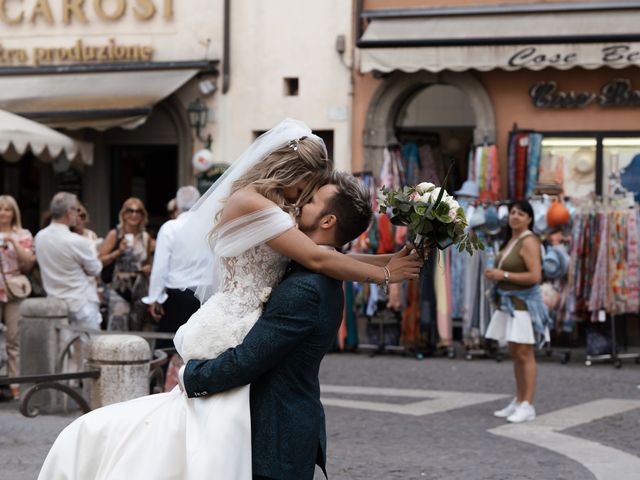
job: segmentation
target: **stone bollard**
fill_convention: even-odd
[[[68,325],[68,308],[66,303],[58,298],[28,298],[21,302],[20,309],[20,337],[21,347],[20,360],[21,364],[20,371],[21,375],[35,375],[56,373],[55,368],[62,341],[59,326]],[[29,402],[29,407],[36,407],[43,413],[59,413],[65,409],[64,395],[58,391],[50,389],[37,392]],[[24,393],[31,385],[23,383],[20,387]]]
[[[91,339],[89,347],[88,369],[99,369],[101,373],[99,378],[90,382],[89,397],[90,407],[94,409],[114,403],[128,400],[149,394],[149,376],[151,353],[148,342],[140,337],[132,335],[101,335]]]

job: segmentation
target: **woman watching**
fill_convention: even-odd
[[[490,339],[496,340],[502,345],[507,342],[509,352],[513,361],[516,384],[516,396],[506,408],[493,412],[495,416],[514,423],[534,420],[536,415],[533,403],[537,372],[534,348],[534,344],[549,341],[549,316],[543,302],[540,287],[542,277],[541,248],[539,239],[531,230],[534,219],[533,209],[525,199],[510,203],[506,236],[496,260],[497,268],[490,268],[485,271],[485,276],[490,280],[497,282],[496,289],[498,308],[493,315],[485,336]]]
[[[99,249],[99,257],[103,265],[102,279],[105,284],[105,296],[108,306],[108,313],[107,330],[141,330],[146,309],[141,300],[147,293],[149,276],[151,269],[152,255],[156,243],[146,229],[148,215],[143,203],[139,198],[131,197],[124,202],[119,214],[119,225],[107,234]]]
[[[20,210],[14,198],[8,195],[0,195],[0,312],[6,327],[6,347],[8,358],[8,376],[18,376],[20,372],[20,340],[19,323],[20,317],[19,308],[22,301],[31,291],[29,281],[24,274],[30,272],[34,265],[36,260],[33,250],[33,237],[29,231],[22,228]],[[10,389],[13,399],[19,399],[19,384],[10,384]]]

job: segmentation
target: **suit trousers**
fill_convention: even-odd
[[[158,324],[158,332],[175,333],[200,307],[200,303],[191,290],[167,289],[166,291],[168,298],[163,304],[164,314]],[[156,348],[172,348],[174,345],[172,340],[167,340],[163,339],[156,342]]]

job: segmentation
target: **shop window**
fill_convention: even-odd
[[[299,92],[299,79],[296,77],[285,77],[284,80],[284,96],[298,96]]]
[[[561,138],[545,136],[541,144],[541,150],[538,183],[550,186],[559,185],[563,191],[573,197],[584,197],[596,192],[597,180],[596,176],[597,154],[597,141],[593,138]]]
[[[592,196],[609,196],[629,193],[634,195],[636,201],[640,201],[640,132],[538,132],[523,130],[513,130],[510,136],[510,150],[515,149],[508,157],[515,162],[508,167],[515,172],[510,182],[510,197],[516,198],[536,193],[556,193],[573,198],[582,198]],[[530,165],[532,161],[538,164],[536,177],[532,179]],[[532,147],[537,138],[540,143],[539,154]]]
[[[640,137],[630,138],[618,138],[611,137],[607,138],[603,138],[602,142],[604,165],[604,177],[609,179],[608,186],[608,193],[613,194],[621,192],[632,192],[636,202],[640,202]]]

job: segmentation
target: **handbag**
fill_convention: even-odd
[[[16,299],[22,299],[28,297],[31,293],[32,289],[31,284],[26,275],[20,274],[9,277],[6,276],[3,265],[0,259],[0,269],[7,293],[12,297]]]
[[[116,261],[115,260],[110,264],[104,267],[101,271],[100,276],[103,283],[108,285],[112,283],[115,266]],[[120,234],[120,230],[116,227],[116,241],[113,247],[109,253],[112,253],[118,249],[120,242],[123,238]]]

